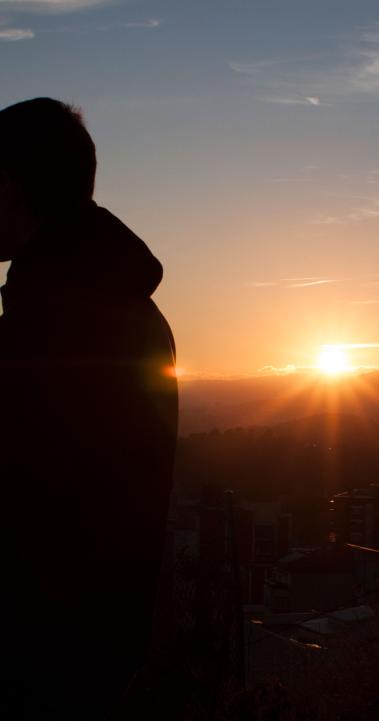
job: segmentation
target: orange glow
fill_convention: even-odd
[[[185,369],[183,368],[172,366],[165,366],[163,369],[163,374],[168,377],[173,378],[178,378],[182,377],[185,373]]]
[[[317,361],[317,367],[323,374],[335,376],[352,370],[346,351],[341,347],[337,345],[329,345],[324,347],[319,354]]]

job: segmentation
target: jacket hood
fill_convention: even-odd
[[[105,209],[91,202],[86,208],[50,222],[28,244],[22,253],[12,262],[8,275],[7,283],[2,290],[3,306],[6,313],[26,305],[34,311],[52,302],[74,303],[81,298],[106,304],[109,299],[120,304],[131,298],[149,298],[161,281],[163,273],[162,267],[143,241],[118,219]]]

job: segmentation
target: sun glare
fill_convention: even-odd
[[[319,371],[327,375],[337,375],[351,370],[348,357],[346,352],[342,347],[329,345],[330,346],[324,346],[318,357],[317,364]]]

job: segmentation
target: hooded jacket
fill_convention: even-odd
[[[88,207],[44,227],[12,264],[2,293],[4,313],[0,320],[1,457],[0,530],[3,587],[1,605],[11,633],[36,639],[45,653],[70,661],[70,667],[87,668],[92,687],[105,682],[105,659],[111,684],[124,683],[146,653],[166,523],[176,439],[177,395],[174,367],[174,345],[170,328],[150,297],[162,278],[162,267],[143,242],[109,212],[92,202]]]

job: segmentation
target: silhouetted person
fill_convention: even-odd
[[[57,101],[43,98],[19,103],[0,112],[0,260],[13,260],[2,292],[4,313],[0,321],[0,581],[0,717],[7,721],[14,719],[81,721],[101,719],[118,690],[123,687],[146,656],[165,527],[176,438],[177,402],[172,336],[169,327],[150,297],[162,278],[162,267],[143,242],[115,217],[92,201],[96,163],[95,147],[77,111]]]

